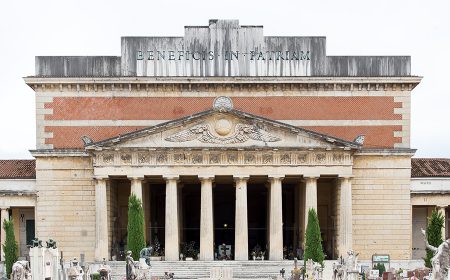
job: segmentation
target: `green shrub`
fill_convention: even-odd
[[[90,276],[91,276],[91,280],[100,280],[101,278],[100,279],[100,274],[98,273],[91,273]]]
[[[127,249],[132,251],[132,256],[134,260],[138,260],[140,251],[142,249],[145,247],[144,222],[144,214],[141,202],[134,194],[131,194],[129,198],[128,207],[128,224],[127,229],[128,233],[127,238]]]
[[[9,279],[12,269],[13,264],[17,261],[18,257],[18,247],[17,243],[15,239],[14,231],[14,227],[13,220],[6,220],[5,218],[4,222],[3,227],[5,231],[5,241],[3,247],[5,258],[5,263],[7,278]]]
[[[444,218],[441,213],[436,210],[438,209],[434,209],[431,215],[428,219],[428,223],[426,231],[428,242],[431,246],[437,247],[443,242],[442,237],[442,231],[444,224]],[[426,267],[430,268],[432,267],[431,260],[434,254],[431,250],[427,249],[426,250],[426,257],[424,258],[425,264]]]
[[[305,264],[308,259],[312,259],[315,262],[320,263],[323,267],[324,254],[322,248],[322,242],[319,223],[318,217],[315,209],[311,208],[308,213],[308,222],[305,235],[305,245],[304,258]]]
[[[374,268],[377,270],[379,270],[379,274],[381,278],[383,274],[386,270],[385,265],[382,263],[377,263]]]

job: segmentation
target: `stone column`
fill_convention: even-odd
[[[214,260],[214,241],[213,218],[213,200],[212,185],[212,181],[214,177],[200,177],[201,183],[201,207],[200,234],[200,260]]]
[[[438,212],[441,213],[441,214],[444,219],[444,224],[442,230],[442,239],[445,240],[446,240],[446,209],[447,205],[438,205],[437,208]]]
[[[340,205],[339,230],[339,242],[338,246],[340,255],[344,256],[349,249],[352,249],[352,193],[351,178],[347,178],[339,178],[340,184]]]
[[[304,216],[305,214],[304,223],[304,228],[303,232],[306,233],[307,223],[308,225],[308,213],[311,208],[316,210],[317,213],[317,181],[318,177],[305,177],[305,185],[306,183],[305,192],[305,207]]]
[[[179,260],[179,241],[178,218],[178,196],[177,177],[167,177],[166,180],[166,195],[165,218],[165,260],[172,261]]]
[[[235,178],[236,184],[236,198],[235,205],[236,203],[235,218],[235,260],[248,260],[248,222],[247,199],[247,185],[248,177],[241,177]]]
[[[131,179],[131,194],[134,194],[141,202],[143,207],[143,186],[142,188],[144,178],[142,177],[134,177],[132,178]]]
[[[270,185],[270,230],[269,243],[270,241],[269,256],[270,260],[283,260],[283,236],[282,213],[282,181],[283,177],[269,177]]]
[[[143,198],[143,185],[144,177],[132,177],[131,180],[131,190],[130,194],[134,194],[141,202],[141,206],[143,207],[144,213],[144,240],[147,241],[146,227],[145,210],[145,206]]]
[[[106,178],[95,178],[95,189],[96,229],[96,236],[95,261],[102,261],[104,257],[105,259],[109,260],[108,239],[108,228],[107,203]]]
[[[3,246],[5,241],[6,235],[6,233],[4,229],[4,222],[5,220],[9,220],[9,209],[7,208],[1,208],[0,218],[1,220],[0,224],[1,228],[0,233],[1,231],[0,237],[1,241],[0,248],[1,256],[1,260],[4,261],[4,253]]]

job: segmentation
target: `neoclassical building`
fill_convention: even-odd
[[[317,209],[324,247],[328,258],[335,259],[351,248],[360,253],[360,259],[369,260],[374,253],[390,254],[392,260],[410,260],[412,244],[412,213],[410,189],[411,158],[415,151],[410,146],[410,93],[422,78],[411,75],[411,58],[406,56],[327,56],[325,37],[293,37],[263,36],[263,26],[241,26],[237,20],[211,20],[208,26],[186,26],[184,37],[121,37],[121,56],[67,57],[36,57],[36,74],[23,79],[36,92],[36,120],[37,148],[31,152],[36,159],[36,235],[41,239],[54,238],[67,257],[85,254],[87,260],[116,259],[126,247],[127,201],[131,192],[141,198],[145,214],[146,239],[148,243],[161,242],[166,260],[178,260],[182,244],[193,242],[199,247],[199,260],[213,260],[219,256],[218,245],[226,245],[233,260],[247,260],[256,246],[261,247],[271,261],[298,254],[303,246],[308,209]]]

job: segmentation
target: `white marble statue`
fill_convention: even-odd
[[[30,268],[29,263],[28,261],[18,261],[14,263],[12,267],[11,278],[13,280],[20,280],[31,279],[31,272]]]
[[[434,254],[431,260],[432,266],[432,280],[446,280],[448,275],[448,270],[450,267],[450,239],[448,239],[443,242],[437,247],[435,247],[429,244],[426,232],[424,229],[421,229],[427,249],[431,250]]]

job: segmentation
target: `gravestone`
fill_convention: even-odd
[[[42,241],[35,239],[32,244],[33,244],[30,250],[30,260],[32,279],[56,280],[59,279],[59,272],[58,268],[59,262],[59,255],[58,250],[56,246],[56,242],[51,240],[47,243],[48,247],[42,247]]]

